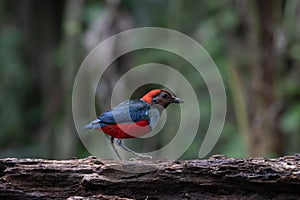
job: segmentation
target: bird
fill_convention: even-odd
[[[123,139],[137,138],[149,133],[155,128],[159,121],[162,111],[168,107],[172,103],[183,103],[183,100],[179,98],[173,93],[165,89],[153,89],[145,94],[142,98],[138,99],[132,99],[126,100],[107,111],[103,113],[94,120],[89,123],[82,128],[85,129],[98,130],[102,131],[110,137],[110,142],[118,158],[122,161],[122,159],[115,146],[114,141],[121,148],[126,151],[134,154],[140,158],[151,158],[153,157],[139,153],[138,153],[127,147],[122,143]]]

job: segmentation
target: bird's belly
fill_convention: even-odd
[[[149,122],[146,120],[143,120],[133,123],[113,124],[104,126],[101,128],[100,129],[105,133],[115,138],[133,138],[140,137],[150,132],[151,130],[149,126]]]

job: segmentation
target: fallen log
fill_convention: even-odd
[[[122,161],[104,160],[94,157],[89,157],[84,159],[62,160],[28,159],[20,159],[12,158],[0,159],[0,199],[116,199],[221,199],[300,199],[300,154],[292,156],[286,156],[275,159],[259,158],[231,158],[221,155],[216,155],[204,160],[162,161]]]

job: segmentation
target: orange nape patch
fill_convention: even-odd
[[[146,102],[151,105],[152,103],[153,97],[154,97],[160,93],[162,91],[159,89],[154,89],[156,90],[152,90],[145,95],[140,99],[142,99]]]
[[[149,122],[147,120],[143,120],[133,123],[115,124],[107,125],[101,128],[98,129],[101,130],[105,133],[115,138],[125,139],[126,138],[133,138],[140,137],[150,132]]]

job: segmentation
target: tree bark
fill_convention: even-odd
[[[275,159],[257,158],[231,158],[221,155],[215,155],[206,160],[166,161],[122,161],[102,160],[95,157],[89,157],[85,159],[65,160],[21,159],[14,158],[0,159],[0,199],[200,199],[229,199],[300,199],[300,154],[293,156],[288,156]],[[148,168],[147,172],[141,173],[134,173],[138,168],[143,169]]]

